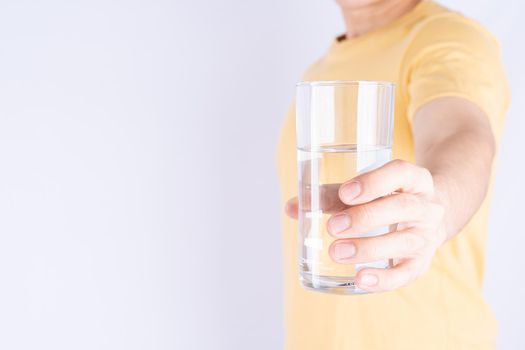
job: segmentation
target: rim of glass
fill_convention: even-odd
[[[395,86],[395,83],[391,81],[385,81],[387,80],[382,81],[364,80],[314,80],[312,81],[301,81],[296,84],[296,86],[329,86],[348,85],[352,86],[353,85],[365,85],[386,86]]]

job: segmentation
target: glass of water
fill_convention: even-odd
[[[333,214],[348,208],[338,197],[339,186],[359,174],[376,168],[391,160],[394,99],[394,83],[383,81],[305,81],[297,84],[296,99],[296,120],[298,175],[299,267],[301,283],[306,289],[336,294],[355,294],[366,293],[354,284],[354,277],[359,269],[365,267],[389,268],[392,261],[377,261],[351,265],[335,263],[329,256],[329,247],[335,239],[327,232],[327,221]],[[389,227],[384,227],[368,232],[363,232],[361,237],[380,235],[389,232]]]

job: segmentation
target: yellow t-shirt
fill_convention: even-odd
[[[392,292],[355,296],[340,296],[307,291],[300,286],[297,256],[297,222],[283,215],[286,348],[295,350],[364,349],[371,350],[491,349],[495,348],[496,322],[481,293],[483,274],[489,199],[486,199],[479,210],[462,232],[439,249],[428,272],[410,285]],[[476,22],[430,1],[422,1],[410,12],[389,25],[360,37],[333,43],[326,54],[309,68],[304,76],[304,80],[388,80],[396,82],[395,123],[393,157],[414,161],[414,150],[411,122],[414,112],[424,103],[441,96],[459,96],[472,101],[484,110],[489,117],[495,134],[499,138],[509,98],[509,93],[497,42],[494,37]],[[295,111],[292,107],[284,122],[278,147],[277,158],[283,205],[290,198],[297,195],[297,179],[295,139]]]

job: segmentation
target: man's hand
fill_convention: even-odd
[[[427,269],[436,250],[447,240],[458,234],[478,209],[486,194],[495,150],[495,140],[488,117],[478,106],[467,100],[457,97],[440,97],[425,104],[416,111],[412,127],[418,166],[399,160],[395,160],[377,169],[359,176],[341,185],[331,183],[320,194],[331,198],[322,198],[322,203],[329,203],[330,210],[322,210],[333,215],[328,222],[327,231],[336,238],[329,250],[333,259],[340,263],[354,263],[393,258],[395,267],[388,269],[365,268],[359,271],[356,282],[360,288],[370,291],[386,291],[405,285],[419,276]],[[366,238],[355,237],[376,227],[398,223],[396,230],[382,236]],[[297,198],[287,202],[286,211],[289,216],[297,218]]]
[[[444,209],[434,195],[434,187],[431,173],[426,169],[401,160],[394,160],[377,169],[360,175],[338,187],[338,192],[333,191],[334,185],[328,185],[325,196],[338,196],[337,200],[327,200],[332,203],[340,201],[349,207],[332,215],[327,224],[327,230],[335,239],[328,251],[334,261],[343,264],[355,264],[381,260],[394,259],[394,267],[390,269],[364,268],[357,273],[356,282],[359,288],[373,292],[387,291],[403,286],[417,278],[426,271],[436,250],[447,238],[442,224]],[[398,224],[396,230],[377,237],[357,238],[361,234],[373,229]],[[297,218],[297,197],[287,203],[286,210],[289,216]]]

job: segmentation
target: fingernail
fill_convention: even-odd
[[[349,217],[346,213],[340,213],[330,218],[328,222],[328,228],[330,232],[330,233],[335,234],[339,233],[345,230],[350,226],[351,222],[351,221]]]
[[[355,255],[356,249],[354,244],[350,243],[340,243],[334,246],[334,255],[336,259],[345,259],[350,258]]]
[[[347,202],[352,200],[356,198],[361,192],[361,186],[359,182],[355,181],[344,185],[341,189],[341,195],[343,200]]]
[[[378,283],[378,279],[377,276],[370,274],[365,274],[361,276],[360,280],[360,284],[366,286],[373,286],[377,284]]]

